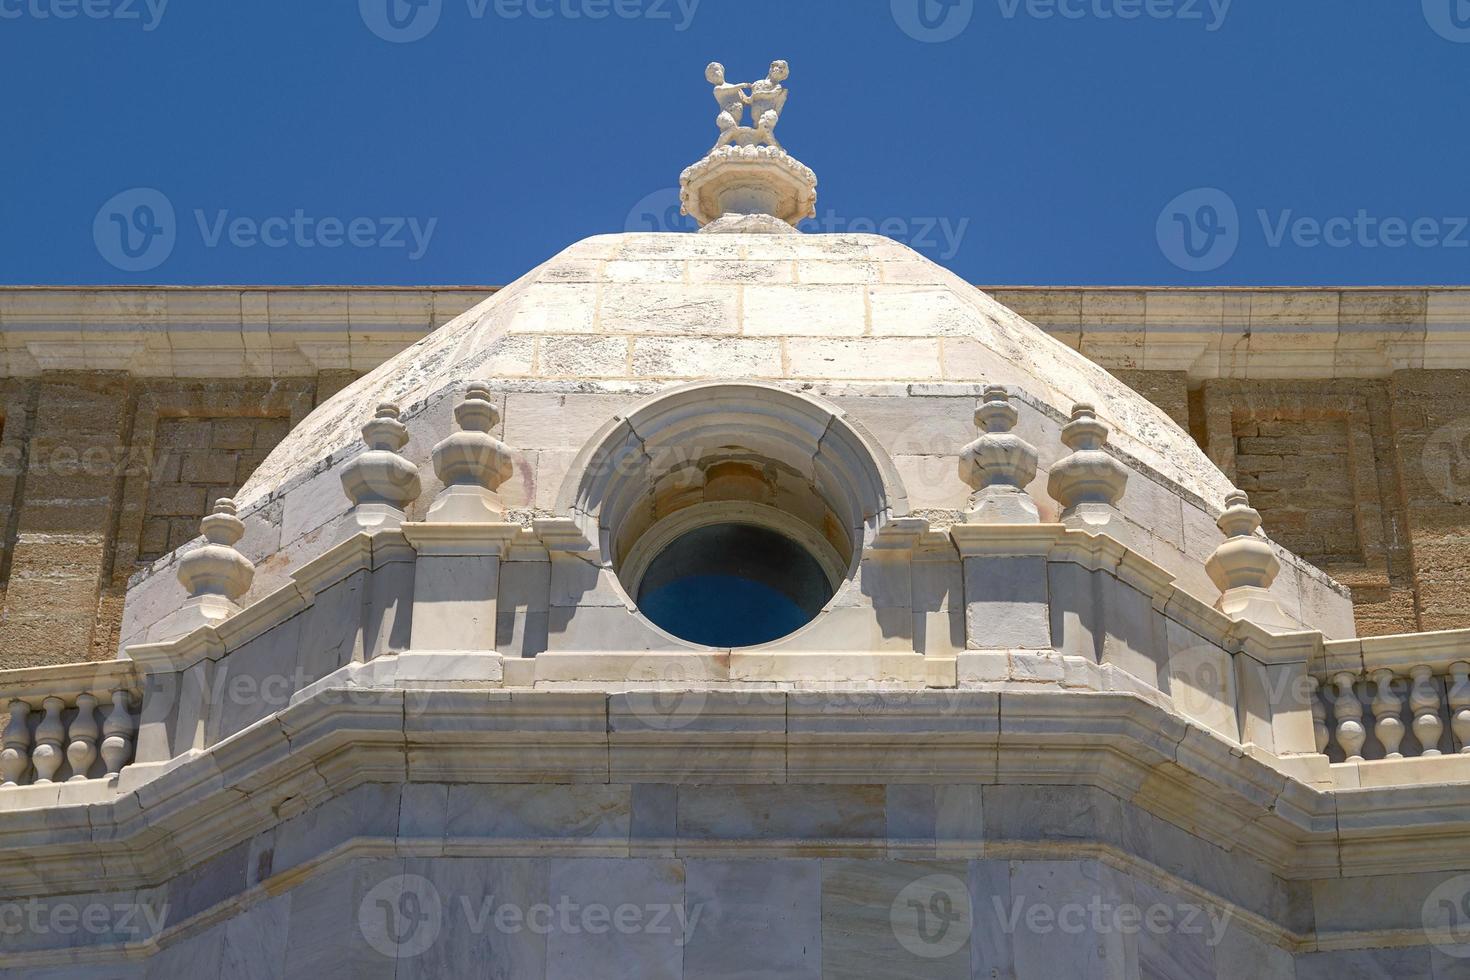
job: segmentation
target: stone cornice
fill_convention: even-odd
[[[123,689],[136,693],[141,687],[141,672],[138,665],[130,660],[115,660],[51,666],[22,668],[0,671],[0,692],[5,700],[16,699],[26,700],[35,709],[40,709],[45,698],[60,693],[72,696],[83,693],[90,694],[105,702],[113,691]]]
[[[1381,668],[1395,669],[1404,674],[1414,666],[1428,666],[1438,675],[1448,674],[1453,663],[1470,662],[1470,629],[1330,641],[1326,642],[1311,663],[1312,672],[1322,678],[1343,670],[1366,676]]]
[[[289,377],[329,370],[366,371],[494,293],[499,287],[30,287],[0,287],[0,368],[7,377],[31,376],[47,370],[108,370],[148,377]],[[1041,287],[981,286],[988,294],[1108,369],[1182,371],[1192,378],[1376,378],[1403,369],[1470,369],[1470,287],[1305,288]]]
[[[815,783],[951,782],[1022,785],[1058,783],[1099,787],[1226,849],[1246,852],[1286,879],[1396,873],[1470,866],[1470,829],[1463,820],[1470,784],[1445,784],[1407,794],[1400,788],[1318,792],[1142,698],[1127,694],[1042,691],[891,692],[889,706],[872,690],[704,694],[715,709],[677,728],[639,711],[637,699],[658,694],[511,690],[373,690],[355,680],[369,665],[352,665],[308,698],[206,750],[183,758],[112,802],[11,811],[0,817],[0,884],[11,896],[44,889],[125,890],[159,883],[294,815],[368,782],[714,782]],[[708,843],[728,855],[770,851],[771,841],[728,839]],[[788,842],[792,855],[805,848],[863,850],[859,842]]]

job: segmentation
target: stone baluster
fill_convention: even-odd
[[[1345,671],[1334,675],[1333,682],[1336,688],[1334,703],[1334,714],[1336,721],[1336,740],[1348,761],[1363,761],[1361,751],[1366,739],[1366,730],[1362,724],[1363,708],[1354,690],[1356,675]]]
[[[1038,464],[1037,449],[1013,432],[1019,417],[1004,387],[988,386],[984,391],[982,404],[975,413],[976,424],[983,429],[983,434],[964,448],[959,459],[960,476],[973,489],[966,517],[967,522],[977,524],[1034,524],[1040,522],[1039,511],[1025,489],[1036,476]]]
[[[8,718],[3,737],[3,749],[0,753],[0,787],[12,787],[18,785],[29,767],[31,739],[29,727],[30,706],[25,700],[15,699],[8,704]]]
[[[1115,506],[1125,492],[1129,472],[1126,466],[1105,450],[1109,433],[1108,427],[1097,419],[1094,407],[1086,404],[1076,404],[1069,423],[1061,431],[1062,441],[1072,452],[1052,465],[1048,481],[1048,493],[1062,506],[1061,523],[1098,533],[1103,527],[1116,534],[1121,532],[1123,524]]]
[[[1243,619],[1269,629],[1286,630],[1297,628],[1298,624],[1285,614],[1270,589],[1280,571],[1281,566],[1268,539],[1259,533],[1262,522],[1260,513],[1250,506],[1248,495],[1237,489],[1226,495],[1226,507],[1216,523],[1227,538],[1205,563],[1207,573],[1221,593],[1215,608],[1234,619]]]
[[[97,697],[83,692],[76,699],[77,713],[70,726],[66,756],[73,773],[69,781],[83,781],[87,779],[90,768],[97,757],[99,734],[99,728],[96,717]]]
[[[400,412],[397,404],[383,403],[377,407],[376,416],[362,428],[362,437],[368,449],[344,466],[340,477],[344,491],[353,504],[353,519],[348,533],[400,527],[406,517],[406,510],[419,496],[421,488],[417,467],[399,453],[409,441],[408,429],[399,421]]]
[[[1386,668],[1374,671],[1375,694],[1372,705],[1375,720],[1374,733],[1385,749],[1385,758],[1392,759],[1404,758],[1400,746],[1405,733],[1405,727],[1400,716],[1402,706],[1400,696],[1393,690],[1394,672]]]
[[[1452,729],[1460,754],[1470,754],[1470,662],[1457,662],[1451,666],[1451,674],[1453,681],[1449,694],[1449,701],[1452,713]]]
[[[66,734],[62,716],[66,704],[60,697],[50,696],[43,700],[43,717],[37,728],[35,745],[32,751],[32,762],[36,775],[35,784],[50,784],[64,761],[63,744]]]
[[[1325,754],[1330,742],[1330,733],[1326,722],[1327,714],[1327,709],[1320,690],[1320,683],[1317,678],[1309,676],[1307,680],[1309,702],[1311,710],[1316,750],[1319,754]]]
[[[1441,754],[1439,743],[1444,727],[1441,711],[1441,703],[1432,668],[1426,665],[1418,665],[1411,669],[1412,686],[1410,696],[1410,703],[1413,714],[1412,729],[1422,748],[1421,756],[1437,756]]]
[[[434,469],[444,487],[428,510],[425,521],[437,523],[495,523],[504,520],[504,509],[497,490],[512,475],[512,456],[505,445],[490,433],[500,418],[488,385],[475,381],[469,385],[465,397],[455,408],[455,416],[460,429],[435,445],[432,451]]]
[[[112,708],[102,728],[103,737],[100,752],[108,775],[116,774],[132,760],[135,727],[130,707],[130,696],[128,691],[120,689],[112,692]]]

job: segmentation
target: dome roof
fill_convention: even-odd
[[[358,431],[380,401],[394,401],[407,408],[477,379],[516,385],[518,389],[640,391],[701,379],[756,379],[799,387],[809,383],[927,385],[941,382],[1006,385],[1065,417],[1076,402],[1088,402],[1112,428],[1114,446],[1218,512],[1231,483],[1165,413],[1095,364],[952,273],[897,242],[875,235],[633,234],[599,235],[577,243],[433,333],[323,403],[273,451],[240,492],[241,503],[258,500],[327,458],[360,446]]]

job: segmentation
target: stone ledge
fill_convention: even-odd
[[[46,370],[124,371],[145,377],[287,377],[337,369],[369,370],[502,287],[82,287],[0,286],[0,367],[11,377],[32,376]],[[1462,287],[1314,288],[1032,287],[984,286],[978,288],[1109,369],[1185,372],[1190,378],[1380,378],[1401,369],[1470,369],[1470,289]]]
[[[608,752],[616,750],[617,769],[654,782],[856,783],[864,780],[852,761],[853,745],[883,745],[891,762],[870,770],[867,779],[944,783],[959,772],[921,762],[931,747],[956,740],[979,757],[962,765],[964,781],[986,785],[1085,784],[1104,789],[1218,846],[1246,852],[1284,878],[1398,872],[1470,864],[1470,834],[1461,817],[1470,800],[1470,784],[1441,785],[1407,796],[1396,788],[1319,793],[1140,698],[1129,694],[1017,691],[909,694],[894,712],[871,709],[871,691],[780,692],[720,701],[726,726],[752,723],[766,732],[759,740],[690,740],[682,729],[645,725],[635,738],[623,738],[629,718],[616,694],[521,691],[376,690],[338,683],[170,768],[111,802],[10,811],[0,818],[0,884],[13,894],[32,888],[145,887],[274,824],[282,814],[340,796],[362,783],[402,781],[616,783]],[[955,697],[966,707],[948,714],[936,710]],[[790,705],[799,697],[805,709],[793,717]],[[822,718],[814,728],[792,718]]]

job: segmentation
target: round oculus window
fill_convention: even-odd
[[[822,564],[805,547],[783,533],[753,524],[732,522],[700,526],[677,537],[650,561],[638,584],[637,602],[641,612],[664,631],[691,642],[714,647],[746,647],[768,643],[793,633],[814,619],[836,592]]]

